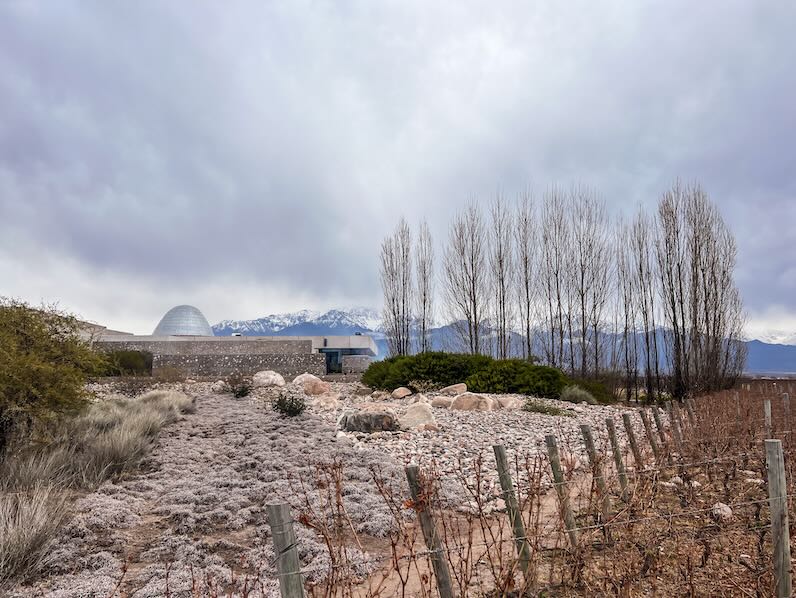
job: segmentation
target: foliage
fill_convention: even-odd
[[[154,376],[158,382],[171,383],[184,382],[187,378],[184,372],[179,368],[172,366],[165,366],[158,368]]]
[[[411,386],[414,381],[442,387],[462,382],[470,376],[486,368],[493,360],[488,356],[437,352],[428,352],[410,356],[399,356],[372,363],[362,377],[362,382],[369,387],[384,390],[392,390],[401,386],[409,387],[416,391],[420,390]]]
[[[233,374],[227,378],[226,383],[235,398],[242,398],[248,396],[252,391],[251,381],[247,378],[239,374]]]
[[[529,397],[524,406],[524,410],[535,413],[539,413],[554,416],[559,416],[572,417],[574,414],[566,410],[546,404]]]
[[[85,406],[88,396],[84,387],[87,376],[101,373],[107,364],[106,357],[92,350],[88,340],[81,337],[81,324],[75,317],[51,307],[35,309],[24,303],[0,298],[0,452],[11,437],[39,422],[51,421],[63,415],[77,413]]]
[[[284,390],[279,393],[278,398],[272,403],[274,410],[287,417],[292,417],[300,415],[306,410],[307,406],[305,396],[303,392],[296,392],[288,390]]]
[[[596,403],[603,404],[610,404],[615,402],[616,398],[613,389],[615,386],[612,378],[604,378],[599,380],[591,379],[579,379],[572,379],[572,383],[586,391],[592,396]]]
[[[592,405],[597,403],[595,397],[588,391],[582,388],[578,385],[570,385],[565,387],[561,393],[560,399],[567,402],[578,403],[585,402]]]
[[[488,367],[466,379],[467,388],[474,392],[497,393],[516,393],[548,398],[558,398],[567,382],[566,378],[560,370],[545,366],[539,366],[522,360],[513,359],[509,360],[495,360]]]
[[[153,358],[152,353],[144,351],[128,350],[119,350],[106,353],[107,364],[103,373],[106,376],[146,376],[151,375]]]

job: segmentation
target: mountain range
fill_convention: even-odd
[[[310,310],[304,310],[280,314],[274,314],[251,320],[223,320],[212,327],[216,336],[226,336],[237,333],[247,336],[325,336],[363,334],[371,336],[379,348],[379,359],[387,355],[387,343],[382,324],[381,313],[375,309],[363,307],[336,308],[325,312]],[[757,374],[796,374],[796,334],[777,331],[746,342],[748,351],[747,372]],[[436,349],[450,349],[456,346],[457,334],[452,324],[431,329],[432,346]],[[516,333],[514,341],[521,342],[523,337]]]

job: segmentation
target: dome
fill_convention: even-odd
[[[207,320],[200,310],[195,307],[188,305],[179,305],[169,310],[161,319],[153,333],[154,336],[215,336]]]

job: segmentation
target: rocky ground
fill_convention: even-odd
[[[374,397],[358,383],[333,382],[319,389],[306,413],[292,418],[281,417],[269,406],[279,389],[261,388],[248,398],[236,399],[216,385],[193,383],[176,385],[198,397],[197,412],[166,428],[153,452],[137,471],[76,500],[73,516],[50,553],[45,578],[32,585],[17,587],[14,596],[95,597],[113,595],[116,590],[137,598],[163,596],[168,585],[170,596],[190,595],[192,588],[224,587],[233,575],[249,575],[262,595],[278,595],[271,565],[273,554],[265,513],[266,503],[285,501],[306,512],[323,510],[324,493],[315,489],[319,478],[330,475],[329,463],[341,463],[344,504],[358,534],[383,538],[391,528],[393,518],[372,480],[374,472],[385,479],[392,492],[405,493],[402,466],[411,462],[438,469],[442,476],[440,483],[453,508],[467,501],[456,481],[471,474],[480,456],[491,472],[493,467],[492,444],[504,444],[511,458],[544,450],[544,435],[556,433],[563,453],[577,462],[581,447],[579,424],[589,423],[600,439],[605,417],[614,417],[621,430],[621,408],[543,401],[566,410],[573,416],[554,416],[506,408],[490,411],[461,411],[440,407],[429,407],[435,422],[421,430],[411,429],[370,434],[338,431],[339,417],[375,402],[401,420],[416,402],[432,402],[434,394],[396,399],[383,393]],[[298,525],[302,565],[321,576],[328,557],[321,538],[313,529]],[[100,398],[115,389],[97,386]],[[497,499],[493,473],[489,489]],[[353,558],[366,558],[355,549]]]

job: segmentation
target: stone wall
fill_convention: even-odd
[[[363,373],[373,361],[371,357],[366,355],[343,355],[341,358],[342,372],[346,374],[351,373]]]
[[[287,379],[306,372],[319,376],[325,375],[326,371],[325,355],[315,353],[294,353],[292,354],[240,354],[218,355],[209,354],[197,355],[168,355],[156,354],[153,358],[153,375],[163,368],[176,368],[186,375],[201,378],[226,377],[235,374],[247,376],[263,370],[275,370]]]
[[[145,351],[157,355],[241,355],[264,354],[271,355],[308,354],[312,353],[312,342],[308,340],[273,340],[253,339],[249,340],[244,337],[218,337],[183,339],[179,337],[164,337],[132,338],[121,337],[117,339],[96,341],[95,346],[102,350],[111,351],[124,350]]]

